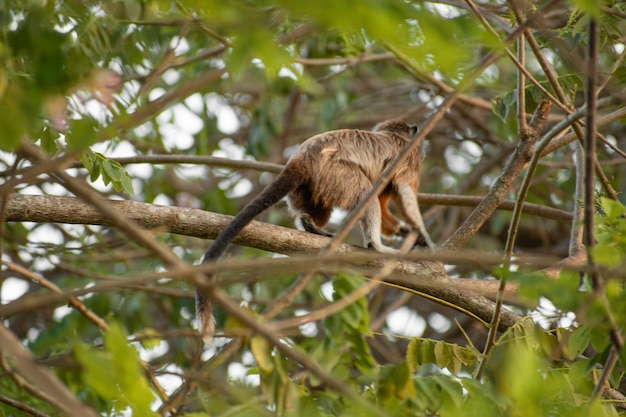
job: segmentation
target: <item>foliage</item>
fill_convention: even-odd
[[[72,195],[89,202],[121,199],[234,214],[270,181],[265,166],[241,169],[236,160],[284,163],[297,144],[320,131],[338,128],[369,129],[383,118],[402,117],[421,126],[460,85],[465,90],[429,134],[420,192],[436,194],[426,216],[432,234],[441,244],[463,225],[473,208],[463,206],[469,198],[488,194],[520,140],[519,103],[530,116],[544,99],[553,100],[548,129],[584,103],[589,18],[599,20],[601,100],[617,99],[598,108],[599,121],[598,171],[606,177],[597,183],[596,244],[588,250],[603,281],[597,287],[588,280],[589,264],[579,262],[550,280],[543,267],[557,260],[575,258],[581,224],[571,220],[580,203],[578,172],[582,169],[574,136],[567,126],[551,151],[540,160],[525,201],[539,206],[536,212],[523,215],[516,243],[516,265],[505,275],[520,286],[507,309],[523,318],[501,332],[486,355],[486,328],[475,318],[481,305],[493,309],[497,284],[479,295],[475,283],[501,274],[501,258],[511,217],[510,212],[493,212],[466,247],[436,261],[451,279],[414,284],[440,305],[385,284],[336,311],[331,308],[372,282],[360,263],[329,263],[302,286],[301,273],[309,272],[317,260],[293,256],[294,263],[263,263],[269,256],[255,248],[233,249],[219,282],[220,288],[270,335],[252,331],[241,316],[216,311],[219,336],[213,345],[203,346],[194,330],[193,288],[188,274],[166,275],[171,264],[136,236],[152,236],[188,265],[196,264],[207,244],[204,233],[177,234],[161,224],[149,232],[111,227],[109,221],[72,221],[84,213],[77,205],[42,214],[33,206],[20,213],[25,221],[0,223],[2,257],[0,318],[42,365],[98,415],[280,416],[613,416],[624,411],[624,350],[615,354],[616,339],[626,327],[623,272],[626,261],[626,209],[623,203],[625,154],[623,102],[626,68],[624,64],[625,3],[617,1],[536,2],[524,10],[516,3],[393,0],[319,1],[7,0],[0,2],[0,212],[5,220],[14,194]],[[61,415],[43,380],[31,380],[0,342],[0,416]],[[512,37],[521,23],[526,25],[526,85],[517,87],[516,43]],[[263,222],[292,226],[280,207],[264,214]],[[474,311],[446,298],[459,287],[466,298],[476,299]],[[517,183],[512,183],[507,198],[517,199]],[[98,198],[89,199],[80,186],[87,186]],[[288,301],[273,317],[272,306]],[[452,203],[440,197],[462,195]],[[298,250],[313,252],[305,241]]]
[[[89,346],[81,345],[76,346],[76,358],[84,369],[82,376],[86,387],[92,390],[106,402],[113,405],[115,412],[120,413],[129,406],[134,414],[145,416],[153,416],[158,414],[149,409],[156,396],[151,391],[146,378],[142,371],[137,352],[133,347],[129,346],[125,332],[119,325],[114,324],[106,333],[104,337],[104,352],[91,350]]]

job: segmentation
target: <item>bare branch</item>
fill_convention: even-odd
[[[442,248],[449,250],[454,250],[463,247],[474,236],[503,200],[505,195],[515,180],[531,159],[535,143],[546,120],[549,112],[549,102],[544,102],[537,109],[530,124],[526,137],[522,137],[512,156],[508,161],[502,173],[494,182],[483,202],[476,208],[459,228],[443,243]]]

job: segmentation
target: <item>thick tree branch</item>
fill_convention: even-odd
[[[471,311],[483,319],[490,317],[493,307],[492,303],[478,293],[495,295],[496,282],[477,284],[471,280],[464,281],[448,278],[440,262],[429,262],[401,262],[387,281],[417,291],[424,292]],[[230,222],[231,217],[195,209],[175,207],[167,207],[129,201],[110,201],[111,208],[148,229],[206,238],[213,238]],[[31,221],[81,224],[112,225],[112,221],[91,206],[74,197],[30,196],[15,195],[7,204],[7,221]],[[326,246],[328,238],[277,226],[257,222],[253,222],[235,239],[235,243],[254,247],[268,251],[293,255],[317,252]],[[511,313],[503,323],[503,327],[512,325],[520,317]],[[360,249],[344,243],[336,251],[344,253]],[[373,258],[368,267],[380,267],[380,263],[373,254],[368,254],[368,258]]]
[[[220,230],[231,221],[232,217],[191,208],[163,206],[132,201],[116,201],[112,200],[108,202],[117,210],[138,223],[144,228],[202,238],[215,238]],[[74,197],[54,196],[14,195],[8,199],[6,221],[21,222],[25,221],[76,224],[87,224],[111,226],[112,222],[91,206]],[[280,228],[285,230],[269,239],[260,240],[254,235],[261,223],[253,221],[247,234],[248,227],[236,238],[235,243],[278,253],[297,253],[303,251],[296,242],[302,242],[305,237],[312,237],[304,242],[312,248],[321,248],[327,240],[310,234],[306,234],[290,228]],[[420,194],[420,202],[427,206],[437,204],[444,205],[475,206],[484,198],[475,196],[456,196],[432,194]],[[567,223],[571,223],[571,214],[563,210],[532,204],[524,204],[524,213],[534,215]],[[498,208],[512,210],[516,202],[506,200],[502,202]],[[348,250],[339,248],[340,253]],[[298,235],[295,239],[291,234]],[[269,240],[273,242],[263,243]]]

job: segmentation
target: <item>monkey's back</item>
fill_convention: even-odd
[[[396,134],[345,129],[328,132],[314,136],[305,141],[289,161],[286,168],[293,169],[293,175],[300,176],[301,185],[287,195],[290,205],[294,212],[305,212],[320,219],[336,206],[351,211],[369,191],[387,166],[401,150],[407,140]]]

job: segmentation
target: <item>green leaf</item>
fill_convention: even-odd
[[[616,268],[622,265],[626,259],[626,255],[622,249],[613,244],[607,245],[597,245],[592,247],[590,252],[595,262],[602,266],[609,268]]]
[[[434,349],[435,363],[439,368],[447,368],[451,364],[454,359],[451,353],[451,349],[449,347],[446,343],[440,343],[435,343]]]
[[[132,197],[134,194],[134,190],[132,182],[132,179],[129,174],[125,171],[122,174],[121,183],[120,181],[121,186],[121,190],[122,190],[130,196]]]
[[[250,345],[251,351],[257,361],[258,367],[262,373],[268,374],[274,370],[275,368],[274,360],[272,359],[271,348],[269,344],[266,339],[260,336],[253,336],[250,341]]]
[[[612,199],[604,197],[600,197],[600,203],[602,210],[609,220],[613,220],[622,219],[626,212],[626,207],[620,201],[616,201]]]
[[[378,390],[378,394],[382,401],[396,401],[399,399],[413,398],[416,394],[414,385],[411,376],[412,373],[406,363],[402,363],[395,365],[386,365],[381,367],[379,379],[377,384]]]
[[[91,174],[93,177],[92,171],[96,162],[96,156],[94,152],[89,148],[84,151],[81,154],[80,158],[84,168],[88,170]],[[93,178],[92,181],[94,181]]]
[[[138,415],[149,416],[158,416],[158,414],[151,410],[150,406],[155,397],[154,393],[150,389],[141,365],[137,351],[128,344],[126,333],[119,324],[113,323],[105,335],[104,341],[104,345],[111,355],[111,362],[118,381],[119,390],[126,399],[128,403]]]
[[[94,163],[91,168],[90,171],[90,181],[94,182],[95,181],[100,177],[102,173],[101,169],[102,167],[100,161],[94,161]]]
[[[103,174],[107,176],[112,182],[119,182],[122,177],[121,169],[120,165],[116,162],[109,159],[102,161]]]
[[[25,93],[14,87],[10,87],[5,97],[2,97],[0,101],[0,149],[8,151],[12,151],[17,148],[25,133],[30,131],[30,126],[34,121],[29,115],[39,111],[33,106],[31,107],[29,103],[25,103],[25,99],[22,97]],[[1,77],[3,72],[0,72]]]
[[[520,284],[519,294],[524,297],[534,301],[538,300],[539,296],[548,298],[556,307],[565,311],[573,311],[577,309],[580,304],[584,302],[586,294],[582,293],[577,290],[580,282],[580,274],[575,271],[562,271],[558,280],[552,280],[539,273],[529,274],[522,273],[513,275],[512,279],[518,280]]]
[[[326,414],[323,413],[321,409],[313,398],[308,396],[303,396],[300,400],[299,407],[297,415],[304,417],[324,417]]]
[[[581,380],[589,384],[590,387],[594,386],[591,377],[590,379],[590,374],[593,370],[595,362],[590,359],[584,358],[585,359],[577,360],[570,368],[570,375],[572,380],[576,382],[576,381]]]
[[[90,180],[93,182],[102,176],[102,180],[106,186],[111,182],[117,191],[123,191],[132,196],[134,193],[132,179],[123,166],[116,161],[110,159],[99,153],[94,152],[90,149],[86,149],[81,155],[81,160],[84,166],[90,173]]]
[[[586,350],[589,345],[590,341],[590,333],[589,328],[584,326],[580,326],[572,332],[568,342],[568,348],[572,358]]]
[[[69,150],[77,150],[84,149],[92,145],[98,141],[98,129],[99,123],[94,119],[85,115],[82,119],[72,121],[66,135]]]
[[[162,341],[161,337],[159,332],[153,328],[144,328],[141,332],[137,333],[137,337],[141,339],[141,345],[146,349],[152,349],[160,345]]]
[[[601,12],[602,8],[603,2],[598,0],[570,0],[573,5],[581,11],[591,16],[596,18],[600,17]]]
[[[473,349],[459,346],[455,344],[451,344],[452,351],[455,358],[462,364],[467,366],[477,361],[480,355],[481,354]]]
[[[346,307],[338,314],[344,326],[348,326],[350,329],[357,330],[363,334],[370,334],[369,323],[370,318],[367,308],[367,304],[364,297],[363,297]],[[354,291],[363,285],[363,278],[347,274],[341,274],[338,278],[333,281],[333,290],[334,288],[333,298],[335,301],[341,299]]]
[[[41,146],[44,151],[50,155],[54,155],[57,150],[56,139],[58,138],[58,134],[53,134],[53,130],[48,127],[45,127],[42,132],[40,137],[41,139]]]
[[[442,405],[441,387],[430,377],[420,377],[414,379],[415,388],[424,403],[421,407],[438,412]]]
[[[409,343],[407,349],[406,360],[411,372],[416,372],[421,365],[427,363],[431,363],[442,369],[446,368],[454,374],[458,374],[461,370],[463,366],[469,366],[477,361],[479,354],[471,349],[442,341],[428,339],[414,338]]]
[[[453,379],[447,375],[431,376],[430,378],[441,388],[442,398],[444,406],[451,408],[456,409],[462,405],[464,399],[463,390],[462,386],[458,382],[457,380]]]
[[[150,407],[155,397],[149,386],[141,365],[137,351],[128,344],[126,333],[119,324],[113,323],[104,336],[104,351],[94,350],[83,344],[76,344],[76,357],[85,369],[83,376],[84,382],[106,401],[112,403],[118,412],[130,406],[134,414],[144,416],[158,416]]]
[[[75,353],[77,359],[85,369],[83,373],[83,378],[86,384],[96,391],[103,399],[109,402],[114,400],[123,401],[120,395],[116,377],[114,370],[110,365],[110,356],[100,351],[92,350],[85,344],[77,344],[75,348]],[[121,403],[123,408],[126,404]]]

